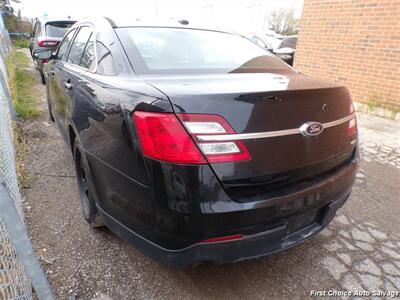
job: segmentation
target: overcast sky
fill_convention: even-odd
[[[113,18],[120,16],[138,18],[151,18],[157,16],[163,18],[174,18],[194,20],[202,22],[211,22],[234,29],[251,30],[261,30],[264,23],[265,15],[270,11],[276,7],[291,7],[295,9],[298,16],[300,16],[303,4],[303,0],[266,0],[262,1],[258,0],[186,0],[113,0],[109,1],[103,0],[22,0],[22,4],[17,5],[22,11],[22,15],[32,18],[39,16],[47,15],[51,17],[56,17],[65,18],[69,16],[74,19],[96,16],[107,16]]]

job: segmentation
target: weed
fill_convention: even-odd
[[[32,177],[26,169],[23,163],[29,150],[29,146],[24,132],[21,126],[15,125],[13,130],[14,136],[14,141],[16,156],[16,171],[20,188],[29,188],[32,182]]]
[[[40,111],[36,108],[37,104],[37,92],[32,88],[36,82],[36,78],[25,69],[29,63],[29,58],[24,53],[12,51],[10,55],[7,57],[6,62],[8,74],[8,81],[11,95],[15,109],[20,118],[24,120],[30,118],[36,117],[40,115]]]
[[[378,96],[375,96],[371,98],[366,102],[367,106],[368,112],[373,112],[379,107],[380,99]]]
[[[10,55],[6,58],[6,62],[8,78],[8,82],[14,107],[21,120],[24,120],[38,116],[39,116],[40,112],[37,108],[38,101],[37,103],[38,94],[33,88],[36,83],[36,79],[26,68],[29,64],[29,58],[24,53],[20,52],[12,51]],[[16,155],[16,170],[20,187],[23,188],[29,187],[32,180],[31,176],[24,167],[23,162],[29,149],[29,146],[26,138],[21,126],[15,125],[13,129]]]
[[[14,39],[13,42],[14,47],[19,49],[22,48],[29,48],[29,40],[26,38],[16,38],[18,39]]]
[[[389,119],[395,120],[398,113],[399,112],[394,111],[396,110],[387,109],[388,112],[387,115]]]

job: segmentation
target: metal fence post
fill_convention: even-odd
[[[30,279],[36,293],[41,300],[51,300],[55,299],[53,293],[41,266],[37,258],[29,238],[25,225],[21,219],[18,212],[8,191],[5,186],[5,182],[0,177],[0,219],[5,226],[14,246],[20,260],[23,264],[26,272]]]

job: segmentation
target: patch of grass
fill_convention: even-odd
[[[14,107],[20,119],[24,120],[36,117],[40,115],[40,111],[36,108],[38,103],[38,93],[34,88],[36,81],[35,76],[25,69],[29,64],[29,58],[24,53],[12,51],[6,59],[7,72],[8,76],[8,82]],[[28,152],[29,148],[22,126],[13,125],[14,142],[16,153],[16,171],[20,188],[25,188],[29,187],[32,181],[32,177],[25,168],[23,162]]]
[[[398,113],[399,112],[397,112],[394,110],[388,110],[388,117],[393,120],[395,120]]]
[[[376,110],[376,108],[380,107],[379,106],[380,100],[380,98],[376,96],[374,97],[373,97],[367,101],[367,106],[368,112],[372,112]]]
[[[24,132],[21,126],[15,126],[13,131],[14,135],[14,142],[16,154],[16,171],[20,188],[29,188],[31,185],[33,179],[30,173],[26,169],[23,163],[29,150],[29,146]]]
[[[392,119],[396,119],[398,114],[400,113],[400,109],[395,106],[389,102],[385,101],[383,97],[381,96],[376,95],[372,97],[365,103],[366,107],[366,112],[369,113],[374,114],[378,113],[378,115],[383,115],[387,118]]]
[[[14,51],[7,57],[6,62],[8,74],[8,81],[11,95],[14,107],[19,117],[23,120],[36,117],[40,115],[40,111],[36,108],[38,103],[37,99],[38,93],[32,88],[36,83],[35,77],[28,71],[23,69],[29,65],[29,58],[23,53]]]
[[[18,39],[14,39],[13,42],[14,47],[19,48],[29,48],[29,40],[26,38],[16,38]]]
[[[15,52],[15,55],[17,67],[22,68],[28,67],[30,62],[30,58],[25,55],[24,53],[20,52]],[[34,78],[33,75],[32,77]]]

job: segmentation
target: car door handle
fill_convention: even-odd
[[[64,85],[67,90],[72,90],[73,87],[71,83],[67,82],[64,82]]]

